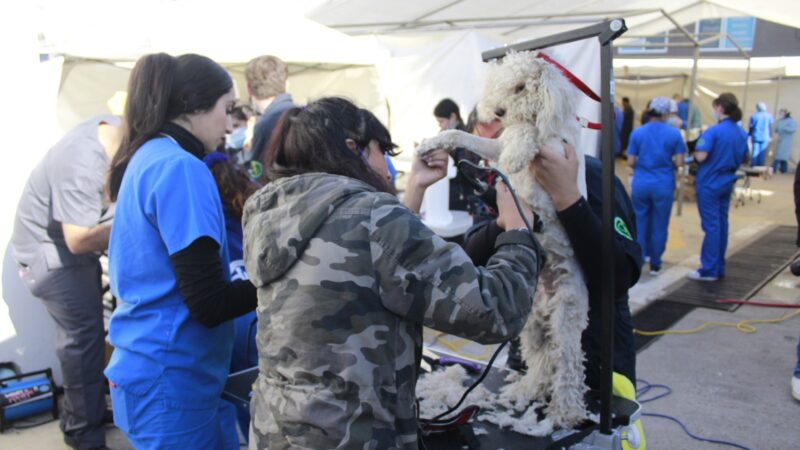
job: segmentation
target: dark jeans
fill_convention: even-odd
[[[786,160],[777,160],[777,159],[773,161],[772,166],[773,172],[776,173],[778,172],[778,166],[780,166],[780,172],[785,174],[788,170],[788,164]]]
[[[64,389],[64,400],[60,420],[60,426],[67,444],[78,449],[97,447],[105,445],[105,434],[103,419],[106,406],[105,399],[104,358],[105,352],[101,284],[101,270],[100,263],[49,270],[42,260],[22,269],[22,278],[29,291],[42,301],[55,323],[57,331],[56,353],[61,365]]]

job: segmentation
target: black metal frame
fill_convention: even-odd
[[[613,193],[614,184],[613,119],[614,88],[613,81],[613,52],[612,41],[628,30],[623,19],[618,18],[605,21],[592,26],[582,28],[483,52],[482,57],[484,61],[503,58],[509,51],[523,51],[540,49],[586,39],[597,38],[601,46],[601,121],[602,125],[600,158],[602,162],[602,250],[603,272],[601,317],[604,325],[602,345],[603,379],[601,395],[600,426],[601,433],[612,434],[612,415],[611,411],[614,337],[614,269],[613,246],[614,238]]]

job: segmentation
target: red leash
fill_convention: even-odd
[[[716,301],[719,303],[738,304],[756,306],[772,307],[783,308],[800,308],[800,304],[790,304],[769,302],[757,301],[751,301],[735,299],[720,299]]]
[[[538,51],[536,57],[542,59],[556,68],[576,87],[587,96],[593,100],[601,103],[601,98],[581,80],[566,68],[546,54]],[[602,130],[602,124],[596,122],[592,122],[582,117],[576,117],[583,127],[595,130]]]

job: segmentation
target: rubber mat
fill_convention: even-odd
[[[726,263],[726,277],[716,282],[702,282],[685,279],[675,283],[662,298],[653,302],[633,316],[634,328],[645,330],[667,330],[697,307],[703,307],[727,311],[733,311],[741,305],[718,303],[718,299],[749,299],[780,272],[798,256],[798,250],[795,244],[797,228],[792,226],[777,226],[769,230],[754,241],[727,258]],[[635,335],[635,344],[637,352],[645,348],[658,337]]]
[[[795,242],[796,238],[796,227],[788,226],[777,226],[766,232],[754,241],[727,258],[726,263],[726,276],[717,282],[703,282],[686,279],[679,282],[661,300],[715,309],[732,311],[739,305],[718,303],[718,299],[749,299],[762,287],[793,261],[798,252]]]

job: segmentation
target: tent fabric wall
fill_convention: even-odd
[[[92,115],[111,112],[109,101],[116,93],[126,91],[129,76],[131,69],[107,62],[68,58],[64,62],[58,98],[57,112],[59,127],[63,133]],[[325,95],[340,95],[351,99],[361,106],[374,112],[379,118],[384,119],[388,116],[386,102],[379,89],[376,68],[369,66],[357,66],[336,70],[317,70],[311,69],[297,72],[289,77],[289,91],[296,102],[301,103]],[[238,98],[245,102],[249,101],[244,74],[240,64],[229,70],[234,82],[234,88]]]
[[[792,112],[795,118],[800,117],[800,77],[794,77],[780,80],[780,89],[778,93],[778,80],[762,80],[751,82],[748,94],[748,108],[744,112],[744,124],[746,129],[749,118],[755,111],[755,102],[760,101],[767,103],[769,111],[773,113],[780,108],[785,108]],[[688,97],[688,80],[684,86],[683,77],[668,77],[654,80],[616,80],[616,101],[620,104],[622,97],[629,97],[636,112],[636,124],[639,125],[639,118],[648,100],[658,96],[666,96],[671,98],[673,94],[678,93]],[[711,105],[712,100],[722,92],[733,92],[741,102],[744,95],[744,82],[718,82],[699,76],[695,97],[695,103],[701,111],[701,121],[704,128],[716,123]],[[800,164],[800,133],[795,133],[790,161],[792,165]],[[769,148],[768,161],[771,161],[775,140]],[[776,97],[779,93],[777,105]]]
[[[398,158],[407,161],[413,156],[412,150],[421,139],[435,135],[439,131],[433,115],[434,106],[443,98],[451,98],[460,106],[462,118],[466,121],[471,110],[477,103],[482,90],[488,65],[481,60],[481,52],[501,46],[497,42],[480,33],[472,31],[459,33],[443,40],[395,37],[372,37],[392,54],[391,58],[377,64],[381,86],[391,107],[390,128],[394,139],[404,151]],[[600,87],[599,56],[599,43],[594,39],[559,46],[551,50],[561,62],[597,93]],[[581,94],[578,114],[592,121],[600,121],[600,105]],[[599,132],[584,129],[581,139],[584,152],[596,155],[599,139]]]

